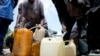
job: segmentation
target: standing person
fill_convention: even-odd
[[[10,24],[13,20],[13,10],[17,4],[18,0],[0,0],[0,56],[4,54],[2,53],[3,47],[3,41],[6,33]]]
[[[86,55],[87,56],[88,54],[88,47],[86,39],[87,39],[87,35],[85,34],[87,34],[86,30],[87,26],[86,28],[87,22],[87,18],[85,17],[85,13],[86,13],[89,7],[89,2],[84,0],[73,0],[71,1],[65,2],[68,3],[67,7],[69,11],[70,16],[74,19],[76,20],[77,24],[77,25],[78,36],[76,36],[77,38],[77,43],[76,44],[78,48],[77,48],[79,52],[78,56],[79,54],[79,56],[82,55]],[[76,35],[77,33],[77,32],[75,33]],[[75,29],[74,28],[74,30],[75,30]],[[73,37],[74,37],[74,36],[73,35]],[[84,50],[84,51],[83,52],[83,50]]]
[[[41,1],[39,0],[26,0],[28,1],[24,1],[24,2],[20,4],[18,9],[21,9],[19,11],[21,12],[20,16],[21,15],[18,19],[17,17],[17,21],[16,24],[15,29],[20,27],[17,27],[17,25],[22,25],[20,26],[25,27],[29,29],[30,28],[36,25],[37,24],[41,24],[43,26],[45,23],[46,27],[44,28],[47,28],[47,23],[46,23],[43,9],[43,5]],[[34,31],[34,30],[33,29],[33,31]]]
[[[71,31],[73,24],[74,26],[75,21],[77,21],[77,27],[78,35],[78,39],[81,40],[82,40],[83,36],[80,36],[84,33],[82,33],[83,29],[83,26],[84,28],[86,23],[85,20],[86,22],[85,14],[88,9],[87,6],[88,8],[89,4],[88,0],[52,0],[54,4],[57,9],[58,13],[61,23],[63,22],[66,27],[67,32],[63,37],[64,40],[66,40],[70,39],[70,35],[72,35]],[[84,43],[81,41],[79,42],[78,42],[80,53],[80,55],[87,54],[88,48],[87,47],[87,43],[85,46]],[[87,36],[83,37],[86,38],[86,37]],[[84,45],[85,47],[86,48],[83,47]],[[75,34],[77,33],[76,31]],[[84,53],[83,51],[84,49]]]
[[[63,36],[63,40],[69,40],[70,39],[70,35],[72,27],[75,21],[75,19],[71,18],[70,14],[69,16],[69,10],[68,12],[67,6],[64,0],[52,0],[52,1],[54,5],[57,10],[60,22],[62,26],[62,32],[65,31],[66,32],[67,30],[67,33]],[[63,30],[64,26],[63,28],[64,24],[66,28],[64,29]],[[66,1],[67,1],[68,0],[66,0]]]

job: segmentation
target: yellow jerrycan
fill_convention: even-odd
[[[36,29],[33,35],[33,39],[36,41],[40,42],[42,39],[43,37],[44,39],[45,35],[46,29],[42,26],[39,25],[39,29],[37,26]]]
[[[40,43],[38,42],[34,42],[32,45],[32,56],[40,56]]]
[[[63,39],[60,37],[49,37],[47,38],[43,38],[41,42],[40,51],[40,56],[65,56],[65,45]]]
[[[76,56],[76,45],[74,43],[73,39],[69,40],[64,41],[69,43],[66,45],[65,46],[65,55],[68,56]]]
[[[14,33],[14,43],[12,53],[11,55],[14,56],[31,56],[32,46],[32,42],[33,32],[32,31],[25,28],[21,28],[17,29]]]

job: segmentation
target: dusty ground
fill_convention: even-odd
[[[10,52],[9,48],[5,48],[4,50],[3,48],[3,52],[5,55],[3,56],[11,56],[11,52]],[[100,52],[99,54],[91,53],[90,52],[89,56],[100,56]]]

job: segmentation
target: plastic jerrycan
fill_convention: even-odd
[[[57,38],[53,37],[52,38],[50,37],[48,38],[43,38],[41,42],[40,51],[40,56],[65,56],[65,45],[63,39],[60,37],[55,37]]]
[[[65,44],[65,48],[66,56],[76,56],[76,45],[74,43],[73,39],[69,40],[64,41],[69,43],[66,45]]]
[[[42,26],[40,25],[36,25],[36,27],[35,31],[33,35],[33,39],[36,41],[33,41],[32,48],[32,56],[40,56],[40,43],[43,37],[44,38],[45,37],[45,33],[46,29]]]
[[[14,33],[14,43],[12,53],[11,55],[14,56],[31,56],[31,53],[32,49],[31,51],[32,47],[32,42],[33,32],[31,30],[24,28],[21,28],[17,29]]]
[[[46,29],[43,27],[39,25],[39,29],[38,26],[35,31],[33,36],[34,40],[40,42],[42,39],[43,37],[44,39],[45,35]]]
[[[36,42],[32,44],[32,56],[40,56],[40,43],[38,42]]]

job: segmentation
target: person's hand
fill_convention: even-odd
[[[14,30],[14,32],[18,32],[16,31],[22,27],[15,27]]]
[[[0,1],[0,5],[3,5],[3,1],[1,0]]]
[[[39,24],[36,24],[36,29],[44,28],[43,25]]]
[[[62,25],[62,33],[67,32],[66,28],[67,28],[63,23]]]

